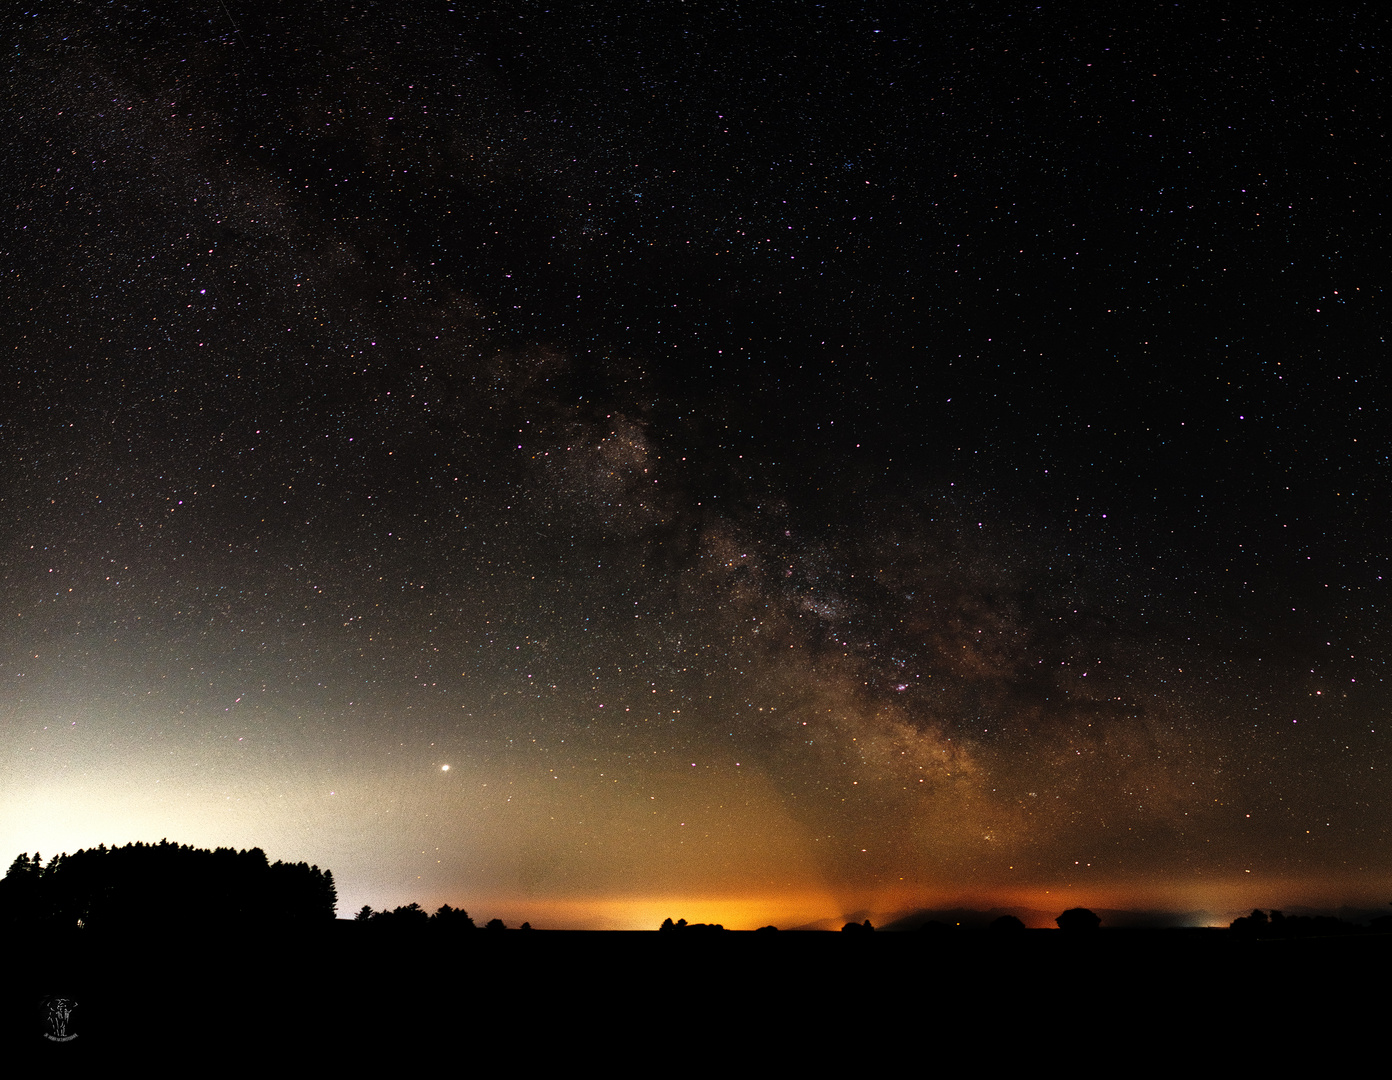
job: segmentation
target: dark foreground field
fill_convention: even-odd
[[[1392,937],[1385,935],[1291,941],[1251,940],[1220,930],[1103,931],[1074,937],[1057,931],[954,934],[727,933],[681,936],[653,933],[477,932],[451,942],[370,934],[341,921],[314,934],[275,939],[191,934],[179,940],[11,941],[4,946],[3,1035],[7,1050],[44,1061],[97,1067],[121,1061],[199,1072],[235,1067],[353,1067],[386,1055],[398,1063],[442,1061],[458,1069],[510,1063],[530,1069],[584,1064],[623,1071],[681,1071],[697,1065],[891,1061],[906,1053],[923,1068],[972,1055],[984,1062],[1032,1059],[1142,1066],[1166,1060],[1248,1061],[1316,1051],[1329,1066],[1384,1030]],[[55,994],[76,1002],[66,1044],[44,1039],[39,1003]]]

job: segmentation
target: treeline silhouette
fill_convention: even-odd
[[[332,873],[304,863],[269,862],[262,849],[200,849],[163,840],[157,844],[134,843],[108,849],[105,845],[55,856],[45,865],[39,853],[16,856],[0,885],[0,927],[38,931],[126,931],[145,927],[176,928],[181,926],[286,927],[333,923],[338,899]]]
[[[1249,916],[1240,917],[1230,924],[1230,929],[1238,935],[1270,938],[1317,937],[1372,933],[1392,934],[1392,915],[1377,916],[1366,927],[1332,916],[1285,916],[1280,910],[1272,910],[1269,914],[1255,909]],[[1076,907],[1062,912],[1054,921],[1058,928],[1071,936],[1096,932],[1102,927],[1102,918],[1088,908]],[[1025,923],[1015,915],[1005,914],[994,919],[985,929],[996,934],[1021,932],[1027,929]],[[666,918],[659,927],[659,931],[724,931],[721,924],[688,924],[686,920]],[[949,934],[973,933],[959,924],[954,925],[935,919],[929,919],[918,926],[918,930],[926,933]],[[861,922],[847,922],[840,929],[846,933],[868,933],[877,930],[868,918]],[[778,927],[771,925],[758,928],[760,932],[777,931]]]
[[[1365,927],[1334,916],[1323,915],[1309,916],[1288,916],[1274,909],[1267,913],[1255,908],[1251,914],[1234,920],[1230,925],[1231,931],[1245,936],[1263,938],[1293,938],[1338,936],[1368,933],[1392,933],[1392,915],[1378,916]]]
[[[480,930],[464,909],[443,905],[433,914],[429,914],[416,902],[388,910],[375,911],[368,905],[364,905],[354,917],[354,923],[366,927],[370,932],[408,935],[428,932],[442,936],[454,936]],[[509,929],[502,919],[494,918],[482,928],[483,932],[495,932]],[[524,931],[532,930],[530,922],[524,922],[518,929]]]
[[[672,919],[668,918],[658,927],[660,932],[688,931],[697,932],[725,932],[725,927],[720,924],[710,924],[702,923],[688,924],[685,919],[679,919],[674,923]]]
[[[105,845],[58,855],[45,864],[38,853],[17,855],[0,884],[0,931],[120,931],[205,926],[288,929],[335,923],[337,895],[332,872],[305,863],[269,862],[261,848],[207,850],[165,841],[156,844],[134,843],[108,849]],[[431,915],[416,903],[379,911],[363,905],[352,922],[370,935],[448,937],[508,930],[497,917],[480,928],[465,910],[444,904]],[[1326,937],[1367,933],[1392,934],[1392,914],[1376,918],[1366,927],[1329,915],[1302,916],[1257,909],[1229,924],[1234,935],[1258,938]],[[1103,920],[1087,908],[1072,908],[1054,920],[1060,929],[1070,934],[1096,932]],[[723,925],[664,919],[660,932],[725,932]],[[988,928],[996,932],[1020,932],[1026,927],[1016,916],[1002,914]],[[962,929],[929,919],[918,929],[938,933]],[[843,925],[843,932],[873,932],[875,928],[868,919]],[[771,925],[758,928],[765,933],[779,929]],[[529,922],[518,929],[531,931]]]

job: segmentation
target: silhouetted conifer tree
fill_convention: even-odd
[[[476,926],[473,920],[464,909],[456,909],[445,903],[431,917],[431,922],[440,929],[451,933],[459,931],[474,930]]]
[[[428,925],[429,917],[416,901],[407,905],[399,906],[392,910],[390,917],[395,924],[403,928],[422,928]]]

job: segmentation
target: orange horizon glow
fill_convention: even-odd
[[[547,896],[541,891],[522,896],[503,879],[510,873],[508,861],[480,847],[476,860],[502,868],[468,882],[448,867],[430,878],[405,877],[373,855],[393,840],[369,812],[336,787],[318,792],[298,792],[269,812],[267,803],[229,799],[218,789],[116,781],[94,767],[80,775],[81,784],[48,780],[10,788],[0,800],[0,836],[6,860],[21,851],[51,856],[103,843],[156,842],[163,837],[200,847],[261,847],[270,859],[303,860],[336,872],[340,916],[350,919],[364,903],[378,910],[416,902],[430,911],[445,903],[468,910],[480,925],[497,916],[513,927],[525,921],[540,929],[653,930],[666,918],[718,924],[749,931],[760,926],[837,928],[850,918],[880,925],[924,910],[1010,910],[1031,926],[1046,927],[1066,908],[1183,914],[1194,925],[1224,925],[1255,908],[1336,910],[1344,906],[1386,911],[1392,892],[1392,873],[1376,871],[1300,876],[1256,869],[1212,877],[1195,873],[1087,883],[989,880],[961,884],[915,881],[860,885],[824,878],[792,829],[755,851],[735,872],[714,881],[692,866],[686,882],[643,883],[639,873],[631,892],[606,891],[603,884]],[[780,881],[749,883],[749,874],[766,865],[778,865]],[[495,835],[503,830],[477,827],[475,832]]]
[[[1069,908],[1084,907],[1101,911],[1192,914],[1194,926],[1224,926],[1255,908],[1270,909],[1365,907],[1373,910],[1387,905],[1384,895],[1392,893],[1392,880],[1331,882],[1325,880],[1272,877],[1257,879],[1245,875],[1243,880],[1196,883],[1163,882],[1145,885],[1029,887],[969,891],[940,887],[886,891],[854,900],[831,889],[743,895],[665,893],[645,896],[601,896],[540,899],[486,894],[461,903],[458,897],[433,898],[430,907],[445,903],[466,908],[480,923],[499,916],[512,928],[526,921],[538,929],[608,930],[656,930],[665,918],[693,923],[717,923],[731,930],[752,930],[760,927],[838,929],[849,919],[868,919],[877,926],[919,911],[961,909],[980,911],[1003,909],[1017,913],[1031,928],[1054,928],[1053,917]]]

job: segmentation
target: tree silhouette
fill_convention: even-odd
[[[1079,907],[1066,910],[1054,920],[1060,929],[1070,933],[1097,931],[1101,924],[1101,918],[1088,909]]]
[[[1264,936],[1269,924],[1268,915],[1259,909],[1254,909],[1250,915],[1237,918],[1231,923],[1229,928],[1237,933],[1252,936]]]
[[[440,929],[450,932],[469,931],[476,929],[475,923],[463,908],[453,908],[447,904],[443,904],[430,918],[430,922]]]
[[[1025,924],[1016,916],[1006,914],[1000,916],[991,923],[989,928],[993,931],[1000,931],[1009,932],[1022,931],[1026,929]]]
[[[21,853],[13,861],[4,879],[0,881],[0,924],[31,925],[42,920],[44,915],[43,868],[40,854],[36,852],[31,858],[27,853]]]
[[[428,923],[429,917],[416,901],[407,905],[399,906],[390,913],[392,919],[399,927],[417,929],[425,927]]]
[[[849,922],[842,927],[842,932],[873,932],[875,929],[868,918],[862,923]]]

